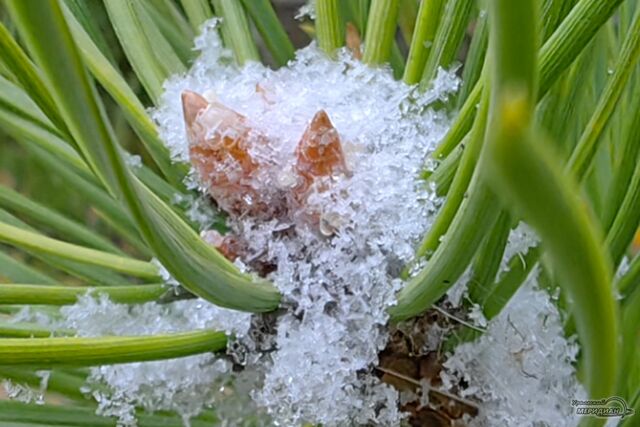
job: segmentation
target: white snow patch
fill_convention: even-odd
[[[230,401],[236,398],[230,393],[219,393],[219,388],[231,380],[230,361],[216,358],[214,354],[203,354],[176,359],[105,366],[91,368],[85,392],[91,393],[99,404],[97,414],[116,417],[122,426],[136,426],[135,408],[140,407],[150,410],[172,410],[183,416],[185,420],[197,415],[214,401],[219,402],[225,397]],[[168,304],[147,303],[140,305],[113,304],[106,296],[85,295],[74,305],[61,308],[62,319],[58,321],[59,327],[74,329],[79,336],[137,336],[190,331],[201,329],[219,330],[242,337],[248,333],[251,318],[249,314],[220,308],[199,299],[179,301]]]
[[[578,351],[578,345],[573,339],[567,340],[564,335],[560,314],[547,293],[536,288],[536,276],[532,275],[500,314],[489,322],[487,332],[476,341],[460,345],[444,364],[445,372],[441,373],[444,386],[457,391],[464,397],[472,397],[479,402],[480,414],[471,422],[472,426],[573,426],[578,424],[578,417],[573,416],[572,399],[583,399],[586,394],[576,379],[573,363]],[[467,388],[457,389],[461,380],[468,384]]]
[[[524,256],[530,248],[536,247],[539,243],[539,239],[535,231],[527,224],[523,222],[519,222],[517,226],[510,232],[499,271],[499,275],[509,270],[509,263],[514,256]]]
[[[1,383],[7,398],[24,403],[33,403],[37,405],[41,405],[45,403],[45,395],[47,388],[50,375],[50,371],[43,370],[35,372],[36,376],[40,378],[40,384],[36,390],[28,385],[12,381],[9,379],[3,379]]]
[[[303,4],[299,9],[294,18],[298,20],[303,20],[307,18],[311,20],[315,20],[316,16],[315,0],[310,0]]]

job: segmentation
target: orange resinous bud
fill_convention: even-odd
[[[210,103],[200,95],[186,90],[182,95],[184,117],[190,144],[189,149],[191,161],[208,191],[222,209],[231,214],[255,213],[260,210],[261,199],[252,184],[252,176],[259,166],[252,158],[249,151],[252,144],[266,144],[266,138],[251,128],[246,118],[233,110],[217,102]]]
[[[339,134],[324,110],[318,111],[305,130],[291,158],[260,162],[252,156],[252,149],[258,148],[268,150],[275,141],[270,141],[264,134],[253,128],[246,117],[218,102],[210,102],[196,92],[186,91],[182,95],[183,111],[189,142],[190,159],[209,195],[215,200],[219,207],[234,217],[249,215],[265,220],[273,219],[301,221],[317,229],[320,215],[307,207],[307,200],[312,191],[321,192],[328,190],[332,177],[349,174]],[[294,185],[279,187],[264,182],[264,177],[293,163]],[[233,251],[228,250],[227,241],[218,240],[211,242],[231,260],[240,252],[236,244]]]
[[[328,116],[324,110],[320,110],[315,115],[303,135],[296,150],[297,161],[296,166],[297,171],[303,176],[308,179],[343,174],[347,172],[345,160],[339,135]]]

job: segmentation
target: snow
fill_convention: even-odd
[[[41,405],[45,403],[45,394],[48,384],[50,373],[50,371],[45,371],[41,370],[35,372],[36,376],[40,379],[40,383],[37,389],[35,389],[25,384],[15,382],[5,378],[1,383],[7,398],[24,403],[33,403],[37,405]]]
[[[287,67],[274,71],[255,63],[239,69],[229,63],[230,54],[221,48],[217,34],[210,28],[196,43],[203,53],[187,75],[173,77],[166,85],[162,105],[153,115],[176,161],[189,161],[189,144],[182,117],[181,93],[188,89],[225,108],[215,107],[226,119],[208,121],[213,136],[217,125],[235,114],[243,116],[235,134],[248,134],[249,154],[260,164],[259,171],[242,182],[251,187],[268,206],[279,205],[294,181],[282,178],[295,162],[295,151],[312,118],[323,109],[339,135],[349,172],[331,176],[307,195],[298,211],[290,203],[278,214],[254,209],[243,215],[231,215],[228,224],[233,235],[241,237],[247,246],[240,261],[249,267],[254,259],[277,267],[268,277],[283,293],[285,311],[278,320],[274,338],[277,351],[256,358],[264,367],[264,377],[252,394],[256,404],[267,409],[277,425],[294,425],[305,421],[327,425],[365,424],[397,425],[401,417],[397,409],[397,393],[369,373],[386,341],[387,309],[402,283],[397,277],[403,265],[412,258],[415,245],[430,225],[439,203],[432,191],[419,184],[417,177],[425,159],[448,129],[449,117],[429,107],[434,101],[444,99],[457,88],[459,82],[453,75],[441,70],[430,91],[421,95],[415,88],[394,80],[387,68],[371,69],[341,52],[337,61],[331,61],[313,45],[301,50]],[[207,185],[207,178],[193,174],[191,185],[212,193],[223,206],[225,194]],[[302,211],[320,216],[320,223],[298,220]]]
[[[310,20],[315,20],[316,17],[315,0],[310,0],[301,6],[295,16],[295,19],[299,20],[303,20],[308,17]]]
[[[530,226],[523,222],[519,222],[517,226],[511,230],[503,256],[500,268],[500,274],[509,270],[509,263],[514,256],[524,256],[530,248],[536,247],[539,243],[539,239],[536,233]]]
[[[577,425],[579,418],[572,415],[571,399],[580,399],[587,395],[576,379],[574,364],[578,351],[578,346],[574,339],[565,339],[560,314],[547,293],[537,288],[537,274],[532,274],[502,312],[489,322],[487,332],[474,342],[460,344],[444,364],[445,371],[441,376],[445,387],[477,401],[481,413],[471,422],[470,426],[532,426],[551,425],[560,427]],[[467,384],[464,388],[458,387],[461,381]]]
[[[123,426],[135,425],[135,406],[151,410],[174,410],[187,420],[196,415],[216,401],[223,407],[226,402],[235,405],[232,393],[219,393],[219,389],[234,377],[230,370],[231,362],[210,353],[170,360],[103,366],[91,368],[85,392],[91,394],[99,404],[97,414],[116,417]],[[76,329],[78,336],[133,335],[148,335],[206,329],[221,330],[241,338],[249,332],[251,318],[249,314],[223,309],[198,299],[179,301],[168,304],[149,303],[138,305],[114,304],[104,294],[97,298],[92,295],[86,295],[79,298],[78,303],[61,308],[62,319],[58,321],[61,328]]]

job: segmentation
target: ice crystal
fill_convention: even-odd
[[[444,364],[445,372],[441,375],[445,387],[455,390],[465,397],[471,396],[479,401],[480,413],[470,424],[474,426],[537,426],[541,425],[570,426],[577,424],[577,417],[572,417],[571,399],[580,399],[585,394],[575,377],[574,362],[578,349],[577,342],[565,338],[559,313],[546,292],[536,288],[536,275],[533,274],[499,315],[489,322],[487,332],[475,342],[461,344]]]
[[[412,259],[415,244],[431,223],[437,200],[432,191],[418,184],[417,178],[426,157],[447,130],[448,117],[428,107],[432,102],[443,99],[459,85],[456,77],[441,70],[430,91],[421,94],[414,88],[394,80],[389,69],[372,69],[353,59],[347,51],[340,52],[337,60],[330,60],[313,45],[301,50],[288,66],[275,71],[254,63],[240,69],[230,64],[228,52],[222,49],[213,23],[195,43],[203,53],[188,74],[172,78],[166,83],[162,105],[154,114],[162,136],[177,161],[190,161],[189,144],[182,116],[181,94],[187,90],[202,94],[209,101],[232,111],[269,145],[266,151],[261,144],[249,148],[252,158],[265,167],[243,171],[266,202],[274,204],[289,182],[283,175],[289,172],[301,137],[318,111],[325,111],[341,141],[349,174],[330,177],[322,189],[305,195],[304,208],[320,217],[318,222],[297,221],[290,207],[288,213],[231,215],[229,222],[232,235],[241,237],[246,245],[245,252],[235,263],[251,267],[256,259],[274,266],[268,278],[283,292],[286,311],[278,318],[274,339],[275,352],[259,359],[264,366],[264,378],[251,395],[259,405],[268,409],[278,425],[293,425],[305,421],[330,425],[367,424],[396,425],[401,418],[397,408],[397,392],[379,381],[369,373],[386,341],[387,309],[402,283],[397,277],[403,265]],[[209,192],[206,177],[193,173],[192,185]],[[212,193],[224,207],[226,194]],[[205,232],[205,237],[219,243],[219,236]],[[233,213],[235,204],[226,205]],[[217,132],[215,124],[208,135]]]

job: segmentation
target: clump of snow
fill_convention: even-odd
[[[126,153],[125,158],[125,160],[128,166],[133,169],[137,169],[142,167],[142,160],[140,156],[138,155],[133,155]]]
[[[509,263],[514,256],[519,256],[521,257],[526,254],[529,249],[539,245],[539,239],[535,231],[527,224],[521,221],[510,233],[508,238],[500,268],[500,274],[509,270]]]
[[[298,20],[303,20],[308,17],[310,20],[315,20],[316,16],[315,0],[309,0],[300,7],[294,18]]]
[[[463,397],[474,399],[480,410],[479,415],[469,422],[469,426],[573,426],[578,424],[578,417],[572,416],[571,399],[579,399],[586,394],[576,379],[574,365],[579,348],[575,339],[565,339],[562,317],[554,303],[558,298],[538,288],[539,269],[534,269],[520,288],[499,315],[489,321],[484,316],[480,306],[476,304],[471,305],[466,315],[473,325],[487,329],[476,341],[460,344],[443,364],[444,370],[441,376],[444,387]],[[508,264],[513,257],[522,256],[539,243],[538,235],[526,224],[521,222],[511,231],[502,259],[500,273],[508,272]],[[470,275],[469,269],[447,294],[447,300],[454,307],[458,307],[465,297]]]
[[[177,281],[157,258],[152,258],[150,262],[157,267],[158,273],[164,284],[171,286],[176,287],[180,285],[178,281]]]
[[[138,305],[130,305],[111,302],[106,295],[95,296],[88,294],[80,297],[76,304],[62,307],[59,311],[63,317],[60,326],[78,331],[78,336],[125,335],[149,335],[161,333],[174,333],[202,329],[212,329],[226,332],[241,337],[247,334],[250,326],[251,315],[247,313],[221,308],[200,299],[193,299],[177,301],[169,304],[160,304],[152,302]]]
[[[402,282],[397,278],[403,266],[412,259],[415,245],[430,225],[438,202],[434,193],[417,182],[424,160],[447,130],[449,117],[428,107],[457,89],[458,79],[442,70],[426,94],[393,79],[389,69],[372,69],[351,58],[347,51],[340,52],[337,60],[330,60],[313,45],[301,50],[288,66],[275,71],[254,63],[240,69],[230,64],[230,54],[222,48],[213,22],[195,43],[202,54],[188,74],[174,77],[166,83],[161,107],[153,115],[176,161],[189,161],[189,147],[182,117],[181,94],[185,89],[197,92],[247,117],[256,131],[273,143],[266,162],[286,171],[305,127],[318,111],[325,110],[339,134],[351,175],[334,178],[329,188],[311,194],[305,202],[332,226],[324,233],[284,217],[269,219],[246,216],[230,218],[231,232],[249,242],[248,254],[277,267],[268,277],[282,291],[286,311],[278,318],[274,351],[260,358],[265,367],[264,379],[251,395],[260,406],[267,408],[279,425],[295,425],[305,421],[327,425],[362,424],[397,425],[401,417],[397,408],[397,393],[368,373],[386,342],[387,307],[394,303],[394,296]],[[261,175],[259,184],[266,188],[277,185],[277,176]],[[192,176],[195,187],[199,177]]]
[[[8,379],[4,379],[1,383],[6,395],[9,399],[25,403],[34,403],[38,405],[41,405],[45,403],[45,393],[47,389],[50,371],[35,371],[36,376],[40,378],[40,383],[37,389],[35,389],[25,384],[14,382]]]
[[[578,344],[573,340],[567,340],[564,336],[560,314],[547,293],[536,288],[536,275],[531,275],[502,312],[489,322],[487,332],[476,341],[460,345],[444,364],[445,371],[441,375],[444,386],[459,393],[464,397],[472,397],[479,402],[480,414],[469,424],[473,426],[536,426],[540,425],[569,426],[577,425],[578,417],[572,416],[571,399],[579,399],[586,394],[577,381],[573,364],[578,351]],[[461,382],[468,386],[459,388]]]
[[[469,319],[473,322],[474,325],[483,328],[487,327],[487,320],[483,313],[482,308],[479,304],[475,303],[471,307],[468,314]]]
[[[116,417],[122,426],[135,426],[135,408],[140,407],[150,410],[174,410],[187,420],[198,414],[215,400],[223,406],[225,401],[234,404],[236,396],[228,391],[222,394],[219,390],[232,380],[231,363],[210,353],[170,360],[95,367],[91,368],[85,392],[90,393],[98,403],[98,415]],[[221,330],[241,338],[248,333],[251,320],[250,314],[220,308],[199,299],[179,301],[168,304],[147,303],[140,305],[113,304],[106,296],[85,295],[74,305],[61,308],[62,319],[58,321],[60,327],[74,329],[79,336],[127,335],[132,336],[182,332],[203,329]]]
[[[50,313],[46,312],[43,307],[36,307],[26,305],[22,307],[7,320],[11,323],[22,323],[20,322],[33,323],[42,326],[48,327],[52,325],[52,321]]]
[[[452,307],[457,308],[461,306],[463,301],[467,296],[468,284],[473,274],[473,270],[471,268],[467,268],[464,272],[449,289],[446,294],[445,297],[446,302],[449,303]]]

